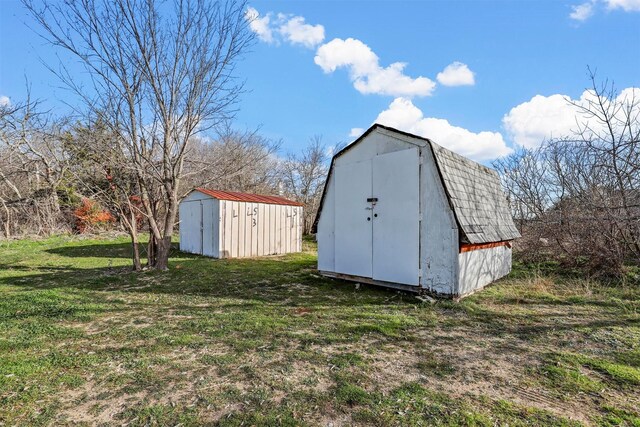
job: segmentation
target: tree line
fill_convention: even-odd
[[[600,83],[592,72],[590,94],[586,102],[573,102],[577,115],[575,130],[568,135],[543,141],[538,148],[520,148],[510,156],[498,160],[493,164],[499,172],[508,195],[516,223],[522,234],[515,247],[521,259],[532,261],[555,261],[572,268],[587,269],[591,274],[624,275],[626,266],[640,263],[640,92],[633,90],[622,95],[617,92],[613,83],[606,81]]]
[[[21,104],[0,106],[0,229],[4,238],[113,229],[125,230],[131,237],[134,251],[133,264],[136,269],[142,268],[142,258],[155,250],[152,244],[140,249],[140,233],[152,233],[147,214],[142,202],[139,182],[126,154],[118,149],[117,138],[105,123],[97,122],[87,124],[66,118],[55,118],[48,113],[39,111],[39,103],[28,100]],[[312,137],[299,153],[280,156],[281,143],[264,137],[257,131],[239,131],[225,125],[211,137],[193,136],[184,152],[180,184],[177,193],[178,202],[195,186],[262,194],[276,194],[304,203],[303,231],[310,232],[321,195],[328,166],[327,150],[320,136]],[[97,209],[108,214],[113,220],[88,223],[80,229],[78,214],[88,200]],[[168,215],[161,188],[154,188],[147,196],[154,216],[161,217]]]
[[[243,85],[236,72],[237,64],[253,43],[254,35],[248,28],[246,2],[238,0],[215,1],[189,0],[158,2],[147,0],[119,0],[41,1],[23,0],[39,34],[67,59],[79,65],[81,72],[69,69],[65,60],[49,68],[76,97],[75,116],[71,119],[56,118],[38,108],[39,103],[28,98],[23,104],[2,106],[0,112],[0,203],[2,207],[0,222],[5,237],[23,233],[47,234],[67,229],[73,224],[69,214],[83,197],[98,202],[131,237],[134,269],[142,269],[139,234],[144,230],[149,236],[146,253],[148,267],[166,270],[178,217],[178,206],[185,193],[195,186],[211,186],[232,190],[281,194],[303,202],[307,208],[304,226],[309,230],[326,168],[325,150],[317,137],[303,153],[282,159],[275,156],[279,143],[264,138],[258,132],[233,130],[231,126]],[[83,218],[92,218],[93,204],[80,207]]]

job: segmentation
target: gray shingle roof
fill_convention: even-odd
[[[471,243],[484,243],[510,240],[521,237],[513,221],[506,197],[501,187],[500,179],[496,171],[466,158],[429,141],[432,147],[441,175],[443,183],[460,228],[464,235],[463,239]]]
[[[317,214],[313,225],[312,232],[317,232],[317,227],[322,210],[329,180],[332,173],[335,160],[363,140],[372,132],[377,129],[383,129],[392,132],[424,141],[432,147],[445,190],[460,229],[460,238],[462,242],[475,243],[487,243],[512,240],[521,236],[514,224],[505,194],[502,190],[500,179],[496,171],[464,157],[442,147],[423,137],[375,123],[361,136],[355,141],[337,153],[333,156]]]

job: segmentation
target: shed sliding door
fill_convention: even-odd
[[[339,273],[370,278],[376,280],[418,286],[419,282],[419,158],[418,149],[413,148],[375,156],[372,160],[336,166],[335,171],[336,202],[335,207],[335,270]]]

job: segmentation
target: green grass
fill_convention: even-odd
[[[43,240],[0,242],[0,425],[126,424],[131,425],[381,425],[640,425],[640,284],[631,277],[620,283],[585,280],[573,273],[562,273],[552,264],[533,266],[515,263],[513,275],[458,303],[443,301],[428,305],[408,294],[323,278],[317,275],[315,245],[307,239],[302,254],[242,260],[214,260],[173,251],[169,271],[131,272],[127,239],[85,239],[63,236]]]

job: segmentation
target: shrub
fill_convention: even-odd
[[[74,216],[76,220],[76,230],[80,233],[84,233],[96,230],[100,230],[110,227],[115,221],[115,219],[111,213],[103,208],[95,201],[87,198],[83,198],[80,206],[74,210]]]

